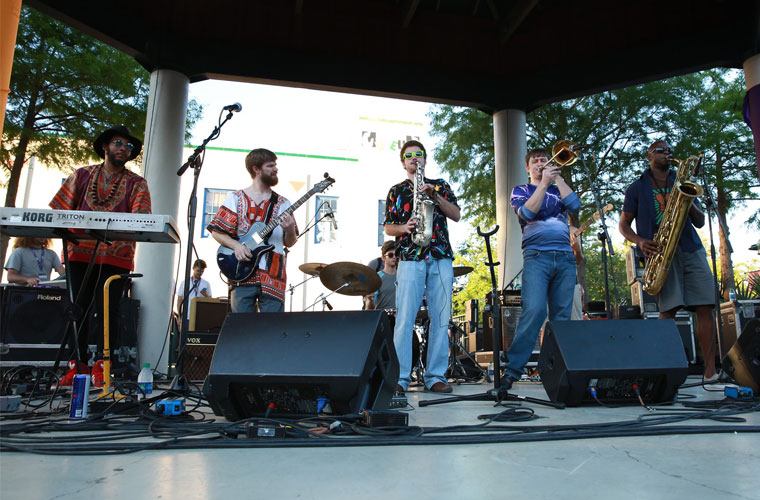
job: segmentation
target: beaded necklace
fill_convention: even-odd
[[[98,180],[102,172],[107,187],[109,180],[105,178],[105,173],[103,173],[104,163],[101,163],[95,175],[91,176],[89,184],[89,189],[93,203],[97,205],[104,205],[108,204],[115,194],[120,183],[120,181],[124,171],[123,168],[116,177],[106,198],[101,200],[98,191]]]

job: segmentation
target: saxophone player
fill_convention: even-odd
[[[695,229],[704,226],[705,216],[698,201],[694,199],[681,234],[671,236],[680,239],[664,284],[657,295],[660,319],[672,319],[681,307],[697,313],[697,332],[705,364],[705,377],[710,378],[715,374],[715,356],[713,348],[713,329],[714,283],[707,261],[705,249]],[[647,156],[650,166],[642,175],[627,188],[619,226],[620,233],[635,245],[648,257],[659,250],[653,239],[664,213],[676,176],[675,171],[670,169],[673,149],[668,142],[659,139],[649,146]],[[636,219],[636,232],[630,225]]]
[[[448,325],[451,307],[453,279],[453,252],[448,235],[447,220],[459,221],[461,215],[457,200],[449,184],[441,179],[435,180],[424,178],[423,171],[426,161],[426,150],[420,141],[409,140],[400,149],[400,160],[406,175],[405,180],[390,188],[386,201],[384,228],[386,233],[396,239],[399,258],[396,277],[397,286],[396,295],[397,312],[394,333],[394,342],[400,366],[400,376],[396,389],[397,393],[407,390],[411,381],[412,355],[412,338],[415,319],[424,295],[427,301],[430,324],[424,384],[431,392],[448,393],[452,391],[445,374],[448,364]],[[423,198],[434,202],[431,220],[421,220],[417,214]],[[432,235],[428,244],[419,244],[419,229],[424,226],[432,228]]]

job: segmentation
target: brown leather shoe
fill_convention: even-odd
[[[429,392],[442,393],[451,393],[454,389],[449,385],[445,383],[441,382],[437,382],[427,390],[431,391]]]

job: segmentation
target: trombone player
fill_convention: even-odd
[[[571,320],[574,292],[577,279],[575,258],[571,246],[567,213],[580,210],[580,199],[567,184],[561,175],[561,167],[574,163],[577,157],[568,141],[560,141],[555,145],[551,159],[545,149],[533,149],[526,154],[526,170],[530,177],[530,183],[516,186],[511,193],[510,203],[516,214],[522,230],[522,246],[524,263],[522,285],[522,310],[513,342],[509,349],[505,376],[501,380],[501,390],[509,390],[514,382],[519,379],[536,343],[538,335],[547,315],[547,303],[550,320]]]
[[[680,308],[696,312],[697,320],[696,330],[705,364],[705,378],[711,378],[715,372],[715,353],[713,349],[713,329],[714,285],[712,275],[707,263],[706,251],[695,228],[704,227],[705,215],[696,197],[688,211],[682,233],[670,235],[679,241],[664,283],[657,295],[660,319],[673,319]],[[669,143],[660,139],[649,146],[647,156],[650,166],[642,175],[627,188],[619,226],[620,233],[640,249],[646,258],[661,250],[653,240],[663,217],[677,174],[670,169],[673,150]],[[636,232],[632,230],[631,223],[636,219]]]

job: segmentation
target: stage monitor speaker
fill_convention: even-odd
[[[356,413],[366,409],[383,410],[388,408],[399,376],[399,364],[393,344],[393,333],[385,311],[337,311],[333,312],[269,313],[228,313],[219,336],[210,369],[203,391],[216,415],[222,415],[230,421],[264,415],[269,405],[273,403],[272,416],[315,416],[323,404],[328,403],[333,414]]]
[[[191,300],[190,316],[188,325],[189,331],[219,332],[230,309],[228,300],[224,298],[196,297]]]
[[[640,403],[633,385],[638,386],[641,397],[645,403],[656,403],[672,400],[688,374],[688,365],[679,332],[673,320],[609,320],[605,321],[553,321],[546,325],[542,347],[538,362],[538,371],[545,390],[551,401],[564,403],[571,406],[587,403],[596,403],[590,389],[594,388],[599,400],[606,403]]]
[[[726,356],[722,361],[723,369],[740,385],[752,388],[756,395],[760,390],[760,319],[755,318],[749,321],[744,327],[739,337]]]

